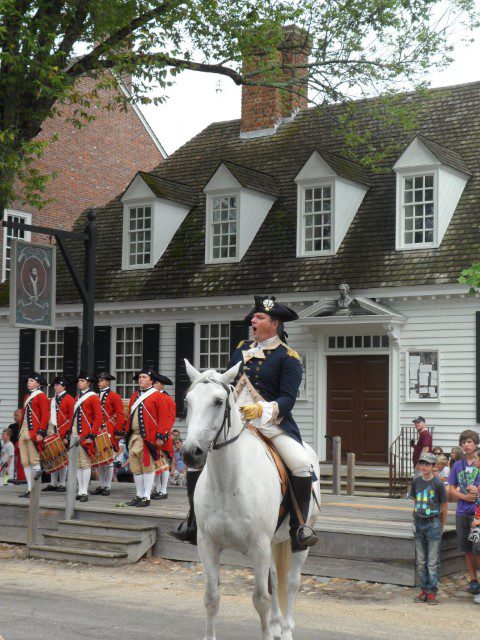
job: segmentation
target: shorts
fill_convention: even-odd
[[[471,530],[471,524],[474,518],[473,514],[469,515],[456,515],[457,549],[464,553],[475,553],[476,555],[480,555],[480,548],[467,538]]]

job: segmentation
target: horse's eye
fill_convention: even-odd
[[[223,404],[223,400],[219,398],[217,398],[216,400],[215,398],[214,404],[217,406],[222,406]]]

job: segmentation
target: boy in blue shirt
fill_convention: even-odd
[[[422,453],[418,460],[418,467],[421,474],[413,479],[410,496],[415,502],[413,514],[414,524],[414,534],[416,557],[416,568],[420,579],[421,591],[414,599],[415,603],[425,602],[431,605],[436,605],[437,586],[440,575],[441,545],[443,529],[446,523],[448,505],[445,485],[439,478],[434,476],[434,467],[437,462],[437,457],[431,453]]]

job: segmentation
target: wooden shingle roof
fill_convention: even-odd
[[[417,108],[418,134],[428,141],[433,152],[450,165],[471,175],[439,249],[395,251],[395,174],[392,167],[412,139],[412,131],[403,131],[401,124],[382,127],[369,117],[371,101],[358,102],[356,111],[360,127],[370,133],[368,148],[388,150],[377,171],[370,173],[344,158],[345,142],[331,122],[342,106],[302,110],[294,120],[281,126],[274,136],[241,140],[239,120],[212,124],[174,153],[149,175],[157,176],[159,185],[179,183],[185,187],[195,203],[157,264],[148,270],[121,271],[122,231],[122,204],[117,198],[98,212],[99,241],[97,254],[98,268],[97,300],[110,301],[240,295],[258,292],[303,292],[336,289],[339,283],[348,282],[352,289],[456,283],[461,270],[480,258],[480,82],[417,94],[407,94],[399,99]],[[367,181],[371,185],[336,255],[302,258],[296,258],[297,188],[294,179],[314,150],[328,154],[327,162],[338,161],[334,169],[357,181]],[[241,262],[224,264],[205,264],[205,195],[202,190],[221,162],[232,168],[241,183],[259,186],[260,175],[263,190],[268,179],[278,196]],[[64,269],[58,276],[59,303],[77,299]],[[82,216],[77,225],[84,226]]]

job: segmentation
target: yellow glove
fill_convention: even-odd
[[[263,409],[260,403],[255,404],[247,405],[240,407],[240,410],[244,416],[245,420],[253,420],[258,418],[263,414]]]

